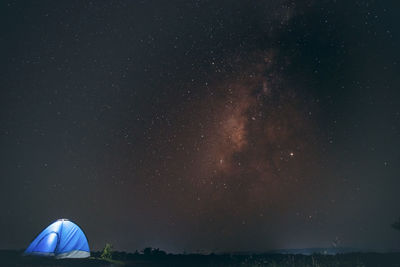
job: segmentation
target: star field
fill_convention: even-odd
[[[98,250],[108,241],[118,250],[133,251],[152,246],[171,252],[194,251],[266,251],[271,249],[319,247],[396,248],[400,240],[389,226],[400,214],[398,193],[400,116],[398,64],[399,28],[396,23],[398,3],[394,1],[305,1],[264,0],[256,2],[238,1],[77,1],[28,3],[21,1],[1,2],[0,127],[0,206],[2,213],[0,220],[0,248],[24,248],[45,225],[58,218],[69,218],[84,228],[92,249]]]

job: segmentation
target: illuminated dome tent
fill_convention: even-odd
[[[66,219],[59,219],[50,225],[45,229],[36,237],[25,251],[24,254],[27,255],[50,256],[57,258],[85,258],[90,256],[89,246],[86,238],[82,230],[74,223]]]

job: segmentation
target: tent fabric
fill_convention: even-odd
[[[59,258],[85,258],[90,256],[90,252],[88,243],[86,237],[81,229],[74,223],[66,219],[61,219],[56,221],[43,230],[32,242],[25,251],[24,255],[52,256]]]

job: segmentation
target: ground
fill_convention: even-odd
[[[118,253],[117,259],[109,260],[102,260],[96,257],[92,257],[87,259],[65,259],[61,260],[39,257],[23,257],[21,251],[2,250],[0,253],[0,266],[44,266],[49,267],[80,266],[173,266],[240,266],[244,267],[251,266],[283,267],[290,266],[310,267],[345,266],[353,267],[370,266],[380,266],[385,267],[396,266],[400,266],[400,253],[354,253],[335,255],[297,255],[271,254],[249,255],[197,255],[199,254],[149,256],[125,253]]]

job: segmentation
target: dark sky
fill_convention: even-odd
[[[334,246],[379,249],[400,248],[400,234],[389,226],[400,214],[400,70],[399,1],[358,0],[354,1],[291,1],[277,0],[239,1],[80,1],[2,1],[0,5],[0,211],[0,248],[24,248],[46,226],[58,218],[70,218],[83,228],[92,249],[100,249],[109,241],[118,250],[135,251],[151,245],[172,252],[193,251],[263,251],[282,248],[328,247]]]

